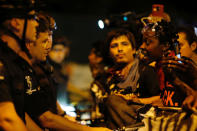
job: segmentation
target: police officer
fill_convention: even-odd
[[[37,20],[39,24],[37,28],[37,37],[36,42],[28,42],[27,41],[26,46],[31,56],[30,63],[31,71],[27,71],[25,78],[26,83],[25,92],[25,109],[28,114],[39,126],[44,127],[39,121],[38,119],[40,115],[49,110],[50,111],[56,114],[57,112],[56,97],[55,88],[53,87],[53,83],[51,79],[50,81],[51,70],[50,66],[45,63],[47,54],[48,54],[51,48],[52,44],[52,32],[55,27],[54,19],[47,14],[43,12],[39,12],[37,16],[39,16]]]
[[[33,9],[30,5],[34,5],[31,1],[27,0],[14,1],[8,0],[0,0],[0,16],[1,14],[0,21],[0,121],[0,130],[12,131],[15,130],[26,131],[24,123],[25,119],[24,102],[24,68],[23,70],[24,65],[28,65],[24,59],[29,60],[24,44],[27,41],[36,41],[36,28],[38,25],[34,18]]]
[[[43,128],[53,129],[58,130],[85,130],[100,131],[104,130],[108,131],[108,129],[106,128],[95,128],[82,125],[75,122],[73,122],[64,117],[61,117],[65,114],[58,113],[56,102],[56,95],[54,86],[52,82],[52,78],[50,76],[50,72],[47,67],[47,65],[42,63],[46,62],[46,58],[52,46],[52,29],[54,28],[53,24],[54,25],[53,21],[50,16],[49,16],[45,14],[40,14],[39,13],[38,18],[39,25],[37,29],[38,33],[37,35],[37,39],[35,43],[32,42],[26,43],[27,48],[32,58],[31,59],[30,64],[33,69],[31,74],[31,71],[27,77],[27,84],[25,101],[26,100],[25,104],[26,110],[29,115],[37,124]]]

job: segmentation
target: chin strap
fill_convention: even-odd
[[[22,50],[26,53],[30,60],[32,57],[29,52],[26,46],[26,36],[27,24],[27,20],[28,20],[26,16],[25,19],[23,31],[23,34],[20,47],[21,47]]]
[[[6,27],[2,25],[1,24],[0,28],[4,30],[6,34],[12,37],[16,40],[18,45],[21,49],[23,51],[27,54],[28,58],[32,59],[30,58],[32,58],[27,48],[26,47],[26,35],[27,23],[27,19],[25,19],[25,21],[24,26],[22,39],[21,39],[14,33],[12,32],[14,31],[12,31]]]

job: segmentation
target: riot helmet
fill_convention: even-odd
[[[27,40],[28,41],[26,37],[27,25],[27,21],[30,20],[36,20],[36,15],[35,13],[38,8],[36,5],[36,1],[34,0],[0,0],[0,16],[1,14],[0,21],[0,25],[1,31],[2,29],[4,34],[5,32],[8,36],[9,35],[17,40],[17,42],[22,50],[31,58],[25,44],[26,44]],[[17,36],[10,28],[9,26],[5,26],[3,23],[8,20],[12,20],[10,19],[15,18],[24,19],[24,25],[22,35],[22,37]]]

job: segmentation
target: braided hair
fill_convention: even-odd
[[[170,22],[164,21],[166,20],[161,20],[160,22],[152,23],[151,23],[147,25],[142,29],[142,33],[147,33],[148,31],[149,30],[156,33],[153,35],[158,38],[160,42],[160,44],[168,45],[170,50],[171,49],[174,50],[174,47],[175,43],[179,43],[177,41],[178,37],[175,25]]]

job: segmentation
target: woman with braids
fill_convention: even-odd
[[[196,91],[194,90],[196,86],[195,82],[196,78],[196,69],[195,65],[192,61],[193,57],[188,58],[188,56],[194,56],[196,47],[196,36],[192,39],[188,37],[185,29],[178,30],[178,36],[176,30],[172,24],[165,21],[161,21],[156,23],[147,25],[143,30],[143,43],[141,47],[145,50],[147,55],[150,60],[154,60],[157,62],[156,67],[160,80],[161,98],[165,107],[154,108],[159,109],[155,114],[150,117],[146,116],[143,120],[146,126],[138,130],[141,131],[147,130],[152,131],[152,130],[185,131],[185,130],[192,131],[197,130],[197,125],[196,123],[197,119],[196,110],[193,110],[191,106],[196,107],[196,100],[194,96],[196,96]],[[174,47],[179,44],[181,56],[182,58],[180,59],[175,56],[176,51]],[[184,105],[189,108],[186,109],[180,107]],[[162,110],[162,112],[159,111]]]
[[[179,88],[175,88],[173,84],[171,82],[171,75],[167,74],[162,67],[162,63],[161,63],[163,58],[169,56],[174,57],[175,55],[174,49],[174,45],[177,41],[177,37],[174,26],[172,24],[163,20],[160,22],[149,24],[143,28],[142,32],[143,34],[143,42],[140,48],[142,48],[146,53],[149,60],[150,61],[156,61],[156,67],[157,71],[160,81],[160,90],[162,91],[161,96],[162,101],[163,99],[163,104],[166,106],[178,106],[180,107],[183,101],[185,96],[183,92],[181,92]]]

